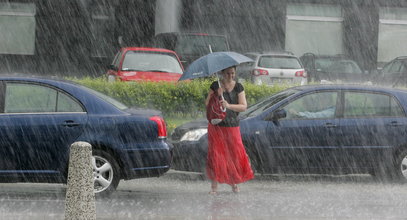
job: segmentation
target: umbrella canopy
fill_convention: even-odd
[[[213,74],[217,72],[232,66],[235,66],[242,63],[249,62],[253,62],[252,59],[241,54],[234,52],[214,52],[201,57],[190,64],[179,80],[183,80],[192,79],[211,76]]]

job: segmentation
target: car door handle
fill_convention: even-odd
[[[64,121],[62,125],[62,126],[67,127],[75,127],[80,125],[80,124],[75,122],[72,120],[66,120],[68,121]]]
[[[389,123],[388,122],[387,126],[398,127],[398,126],[402,126],[402,124],[400,124],[396,121],[393,121]]]
[[[335,128],[338,126],[336,124],[330,123],[326,123],[325,126],[327,128]]]

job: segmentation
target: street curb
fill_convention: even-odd
[[[334,174],[265,174],[255,173],[255,177],[251,181],[303,181],[307,182],[308,181],[312,181],[335,182],[339,181],[342,182],[371,182],[371,176],[367,174],[346,174],[342,175]],[[164,178],[176,180],[197,181],[208,181],[206,174],[198,172],[182,171],[171,169],[169,171],[159,178]]]
[[[171,169],[169,171],[164,174],[161,178],[175,179],[180,180],[201,181],[207,180],[206,175],[203,173],[196,172],[182,171]]]
[[[165,178],[177,180],[199,181],[206,181],[208,180],[205,174],[205,173],[196,172],[188,171],[183,171],[171,169],[160,178]],[[252,180],[278,180],[280,175],[267,175],[257,174],[256,172],[254,179]]]

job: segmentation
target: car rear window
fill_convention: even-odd
[[[265,68],[284,69],[301,69],[302,67],[301,63],[299,61],[296,57],[276,56],[263,56],[259,59],[258,66],[261,67]]]
[[[117,100],[111,97],[97,91],[82,85],[77,85],[80,87],[97,96],[101,99],[111,104],[117,108],[121,110],[125,110],[129,108],[124,104]]]

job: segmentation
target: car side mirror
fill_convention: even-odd
[[[111,64],[110,64],[106,67],[109,69],[113,70],[117,70],[118,69],[115,65]]]
[[[265,120],[270,121],[272,121],[277,124],[279,119],[284,118],[287,116],[287,111],[284,109],[280,109],[278,110],[277,110],[268,115],[265,119]]]

